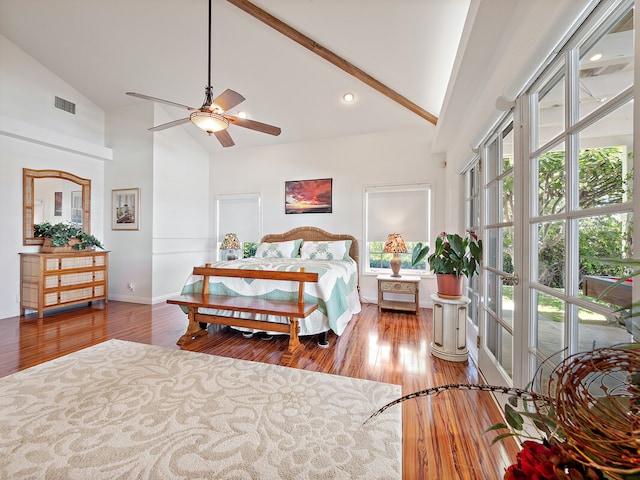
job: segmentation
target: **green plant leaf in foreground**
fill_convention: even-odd
[[[423,246],[422,242],[418,242],[414,248],[412,254],[412,266],[416,266],[419,263],[425,258],[429,251],[429,246],[427,245]]]

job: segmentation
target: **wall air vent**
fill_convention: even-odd
[[[64,99],[57,96],[55,96],[55,107],[62,110],[70,113],[75,115],[76,109],[76,104]]]

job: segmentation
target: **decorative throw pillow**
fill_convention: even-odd
[[[300,255],[302,259],[333,260],[349,259],[349,251],[352,241],[350,240],[341,240],[339,241],[305,241],[302,245]]]
[[[260,258],[294,258],[299,256],[299,249],[303,239],[298,239],[296,240],[281,242],[264,242],[259,245],[254,256]]]

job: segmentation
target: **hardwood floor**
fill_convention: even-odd
[[[320,349],[315,343],[315,337],[300,337],[306,348],[290,363],[291,367],[403,385],[403,394],[438,385],[453,383],[476,383],[480,380],[475,365],[471,362],[454,363],[432,357],[429,352],[432,324],[431,310],[421,309],[419,318],[409,313],[383,311],[379,316],[376,305],[364,304],[362,312],[352,320],[342,336],[329,335],[330,349]],[[489,393],[472,391],[448,391],[435,396],[410,400],[391,408],[403,408],[403,479],[501,479],[505,468],[515,461],[516,442],[490,444],[494,434],[483,434],[484,430],[502,418]],[[166,304],[144,305],[110,301],[107,306],[100,302],[60,313],[47,313],[42,321],[29,316],[24,319],[14,317],[0,320],[0,376],[4,376],[94,344],[113,338],[177,349],[176,341],[184,333],[187,324],[186,317],[178,307]],[[181,348],[199,352],[260,362],[279,364],[286,347],[287,337],[275,337],[271,342],[256,338],[246,339],[238,332],[226,328],[201,338]]]

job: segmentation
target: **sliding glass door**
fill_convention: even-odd
[[[526,192],[529,202],[525,226],[531,242],[531,270],[524,294],[529,303],[528,318],[530,325],[528,363],[529,375],[544,363],[544,370],[551,368],[568,355],[632,340],[631,329],[625,323],[625,314],[614,310],[632,304],[631,286],[622,286],[613,294],[601,296],[607,285],[627,271],[623,268],[602,263],[599,258],[629,258],[632,254],[633,208],[631,182],[633,178],[633,121],[634,33],[633,2],[603,2],[567,46],[522,99],[530,113],[527,124],[531,134],[526,162],[531,176]]]
[[[479,337],[479,366],[488,382],[525,387],[539,367],[543,374],[570,354],[639,339],[638,331],[623,308],[632,302],[632,285],[623,285],[603,296],[604,289],[627,271],[623,268],[600,261],[603,257],[620,259],[632,257],[633,215],[634,118],[633,97],[634,71],[634,18],[633,0],[601,2],[525,92],[516,100],[514,109],[485,141],[480,149],[482,166],[482,232],[485,245]]]
[[[483,231],[484,243],[484,299],[482,315],[483,322],[479,334],[479,360],[480,368],[490,383],[499,384],[510,383],[513,375],[514,357],[514,324],[515,288],[519,283],[519,278],[515,268],[520,250],[515,248],[514,198],[514,140],[513,121],[509,117],[482,151],[484,170],[484,227]]]

